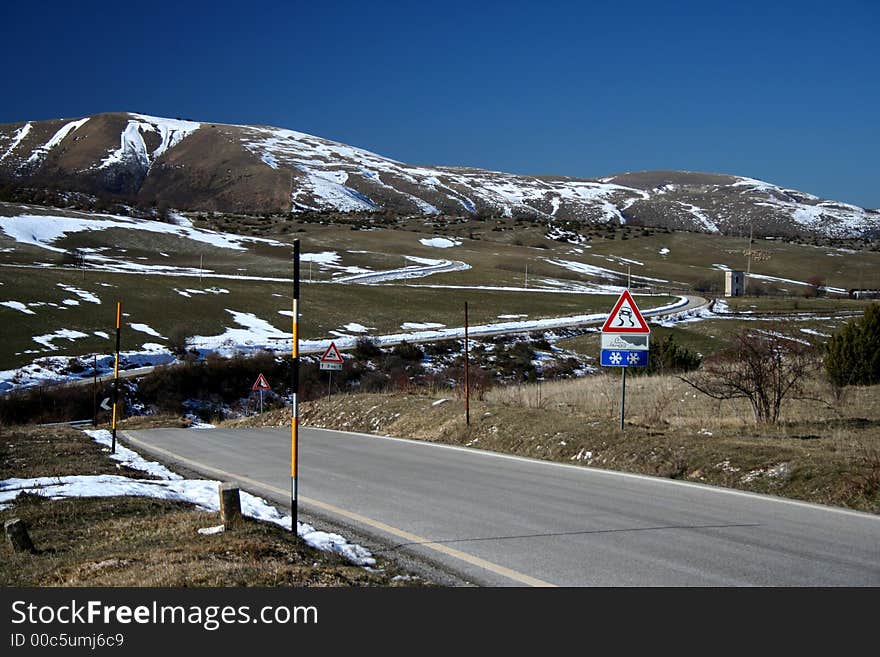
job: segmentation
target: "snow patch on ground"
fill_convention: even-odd
[[[36,313],[28,308],[24,303],[16,301],[3,301],[5,302],[0,302],[0,306],[4,306],[9,308],[15,310],[19,311],[25,314],[29,314],[34,315]]]
[[[130,323],[129,325],[131,329],[156,337],[163,339],[167,339],[149,326],[149,325],[141,323]]]
[[[146,497],[187,502],[206,512],[219,512],[219,482],[214,480],[180,479],[141,480],[117,475],[73,475],[57,477],[15,478],[0,481],[0,503],[8,503],[24,492],[42,496],[53,500],[80,497],[104,497],[127,496]],[[356,565],[365,566],[375,565],[375,560],[367,549],[359,545],[350,543],[341,535],[319,531],[305,523],[298,523],[298,535],[315,548],[339,554]],[[289,530],[292,521],[290,516],[281,514],[276,508],[263,499],[241,491],[241,512],[245,516],[272,523]]]
[[[158,462],[146,460],[138,453],[123,445],[117,441],[116,448],[116,453],[109,455],[111,459],[118,461],[123,465],[133,469],[145,472],[160,479],[173,480],[181,480],[181,476],[173,472]],[[94,441],[108,449],[112,447],[112,433],[107,430],[100,429],[98,430],[84,430]]]
[[[10,217],[0,217],[0,231],[20,243],[32,245],[55,252],[63,253],[65,249],[53,246],[54,242],[68,234],[91,231],[98,231],[116,228],[135,230],[181,237],[219,248],[241,251],[246,250],[241,242],[256,242],[283,247],[281,243],[263,238],[245,237],[159,222],[112,215],[92,215],[85,217],[22,214]],[[89,262],[107,260],[92,253],[87,253],[86,258]]]
[[[83,300],[91,303],[102,304],[101,300],[97,296],[90,292],[68,285],[62,283],[58,283],[57,286],[62,289],[79,297]]]
[[[13,151],[29,133],[32,128],[32,124],[28,122],[17,130],[14,136],[13,136],[11,144],[0,158],[0,163],[13,152]]]
[[[219,512],[219,482],[214,480],[185,479],[156,462],[148,461],[132,450],[118,443],[111,458],[127,466],[160,478],[156,480],[145,480],[116,475],[76,475],[56,477],[15,478],[0,481],[0,501],[5,507],[23,492],[54,499],[90,497],[139,496],[188,502],[205,511]],[[298,522],[297,534],[313,547],[338,554],[358,566],[373,566],[376,562],[370,551],[359,545],[351,543],[339,534],[318,531],[310,524]],[[245,516],[272,523],[289,530],[292,523],[291,517],[282,513],[263,499],[242,490],[241,495],[241,511]],[[107,449],[111,446],[112,434],[105,430],[86,430],[89,436]]]
[[[254,347],[268,344],[279,339],[290,341],[290,333],[276,328],[268,322],[250,313],[241,312],[229,309],[225,309],[227,313],[231,314],[234,322],[244,328],[226,328],[224,333],[214,336],[194,336],[187,343],[198,349],[224,350],[229,351],[241,346]]]
[[[437,238],[423,239],[418,240],[422,245],[437,248],[449,248],[459,246],[462,242],[458,240],[440,237],[435,237]]]
[[[704,210],[694,205],[679,202],[677,203],[686,209],[697,221],[699,225],[707,231],[713,233],[719,233],[720,230],[715,222],[707,216]]]
[[[90,119],[87,116],[86,118],[70,122],[66,124],[55,133],[52,138],[43,145],[35,149],[27,160],[26,164],[35,164],[42,160],[52,149],[63,141],[67,137],[69,133],[78,129]]]
[[[600,278],[606,280],[619,280],[624,281],[627,277],[627,273],[569,260],[543,258],[547,263],[558,266],[579,274]],[[637,275],[633,275],[630,277],[634,280],[652,282],[667,283],[667,280]]]
[[[355,333],[364,333],[370,330],[374,330],[374,328],[366,327],[358,323],[352,322],[342,326],[347,331]]]
[[[60,329],[52,333],[38,336],[32,336],[34,341],[53,351],[58,349],[53,343],[54,340],[66,339],[72,342],[77,339],[88,337],[88,334],[79,331],[68,329]]]
[[[817,331],[813,329],[806,328],[802,328],[799,330],[803,333],[820,337],[828,338],[832,335]]]

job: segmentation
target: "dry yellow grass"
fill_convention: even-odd
[[[670,375],[648,376],[628,376],[626,383],[625,417],[628,423],[635,425],[666,425],[685,428],[754,428],[754,416],[747,400],[713,400],[702,394],[676,376]],[[619,418],[621,395],[621,375],[615,372],[580,379],[492,388],[485,394],[486,402],[532,409],[562,408],[597,420]],[[851,387],[844,390],[841,398],[836,398],[833,388],[816,377],[806,382],[805,399],[793,399],[784,403],[779,428],[794,423],[823,422],[857,416],[873,421],[880,420],[880,387]]]

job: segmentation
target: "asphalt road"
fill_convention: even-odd
[[[299,432],[299,508],[324,514],[375,538],[390,551],[400,550],[437,563],[476,584],[498,586],[880,586],[880,517],[705,486],[526,459],[461,448],[360,434],[304,428]],[[290,428],[239,430],[155,430],[126,432],[125,437],[136,450],[151,453],[167,463],[176,461],[218,479],[237,480],[246,489],[288,506],[290,486]]]

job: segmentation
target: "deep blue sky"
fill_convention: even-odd
[[[183,9],[172,2],[33,2],[4,2],[0,8],[0,53],[3,63],[0,122],[79,116],[105,111],[129,111],[215,122],[271,125],[294,129],[359,146],[409,163],[468,165],[520,173],[550,173],[589,177],[646,169],[681,169],[746,175],[868,207],[880,207],[880,1],[788,2],[733,0],[726,2],[444,2],[188,2]]]

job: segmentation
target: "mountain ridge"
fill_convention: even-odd
[[[722,233],[754,230],[757,235],[873,238],[880,233],[880,211],[866,209],[750,178],[728,174],[662,170],[625,172],[599,178],[514,174],[464,166],[411,165],[353,146],[289,129],[162,118],[139,113],[115,112],[75,118],[0,124],[0,181],[6,197],[24,190],[40,190],[98,198],[145,207],[165,206],[185,210],[258,214],[320,212],[389,213],[408,216],[433,215],[542,219],[557,230],[575,230],[582,224],[628,224]]]

